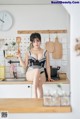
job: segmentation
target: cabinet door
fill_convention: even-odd
[[[22,84],[18,85],[20,84],[16,85],[18,84],[14,85],[10,84],[12,85],[9,84],[9,85],[4,84],[6,85],[0,85],[0,98],[31,98],[31,84],[27,84],[21,85]]]
[[[53,95],[55,93],[66,93],[66,95],[69,95],[70,93],[70,84],[43,84],[43,93],[44,95],[49,94]]]

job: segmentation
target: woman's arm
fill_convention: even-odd
[[[18,56],[20,62],[20,65],[24,68],[26,68],[28,65],[28,53],[26,53],[25,60],[26,61],[23,61],[19,53]]]
[[[51,81],[51,74],[50,67],[50,63],[49,54],[47,50],[46,55],[46,68],[48,76],[48,81]]]

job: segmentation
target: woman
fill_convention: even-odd
[[[48,81],[51,81],[50,70],[49,56],[48,52],[40,47],[41,41],[41,35],[38,33],[32,33],[30,37],[30,40],[32,44],[32,48],[26,53],[25,62],[25,63],[23,62],[20,56],[20,53],[18,53],[18,57],[20,62],[20,65],[26,68],[27,66],[26,79],[29,81],[33,81],[34,97],[37,98],[39,97],[40,98],[44,97],[43,96],[43,91],[42,87],[43,83],[47,80],[46,79],[44,68],[46,63],[46,67],[48,75]]]

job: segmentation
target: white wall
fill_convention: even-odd
[[[3,32],[0,33],[1,36],[5,35],[6,36],[8,35],[13,36],[13,35],[15,36],[16,31],[22,29],[20,30],[24,29],[22,30],[27,29],[25,30],[29,29],[27,30],[31,29],[29,30],[34,29],[32,30],[37,29],[61,29],[59,28],[63,29],[65,28],[67,29],[69,27],[67,21],[65,20],[68,20],[68,14],[66,14],[66,12],[63,7],[62,7],[59,5],[58,4],[56,8],[55,4],[54,6],[52,5],[26,5],[28,6],[24,5],[1,5],[0,8],[0,10],[6,10],[11,12],[13,16],[14,20],[14,25],[12,29],[6,34]]]
[[[71,18],[71,44],[70,49],[71,47],[70,51],[71,61],[70,65],[71,63],[71,87],[72,99],[71,97],[72,103],[72,113],[57,113],[57,114],[55,113],[51,114],[53,113],[47,114],[49,113],[45,114],[40,114],[42,113],[36,114],[11,114],[9,115],[9,119],[20,119],[24,118],[24,119],[28,118],[31,119],[36,118],[34,119],[40,118],[44,119],[44,118],[48,119],[52,118],[53,119],[72,119],[70,118],[75,119],[80,119],[80,92],[79,94],[80,86],[80,77],[79,79],[80,75],[79,77],[80,71],[79,69],[80,65],[80,57],[76,57],[74,50],[73,50],[75,42],[75,38],[78,36],[80,36],[80,26],[79,22],[78,22],[80,18],[80,14],[78,14],[80,10],[80,6],[78,5],[65,5],[66,9],[69,11]]]
[[[58,34],[59,40],[60,43],[61,41],[63,48],[63,54],[62,59],[57,60],[52,58],[52,54],[50,54],[50,65],[54,67],[60,66],[61,67],[60,72],[66,72],[68,74],[68,78],[70,79],[69,74],[69,65],[68,65],[70,61],[69,60],[69,40],[70,42],[69,35],[69,24],[70,26],[69,19],[69,15],[64,8],[60,5],[28,5],[1,5],[0,8],[0,10],[5,10],[10,11],[10,12],[12,15],[14,20],[13,27],[8,31],[4,32],[0,32],[0,38],[4,38],[6,42],[10,43],[8,42],[15,40],[17,35],[18,37],[17,30],[29,30],[41,29],[41,30],[45,29],[49,30],[54,29],[54,30],[63,29],[67,29],[67,33],[65,34]],[[26,35],[20,35],[22,39],[21,45],[21,49],[22,57],[26,56],[25,55],[25,52],[27,48],[28,43],[29,35],[25,34]],[[45,44],[46,40],[47,42],[49,38],[49,34],[41,34],[42,36],[42,48],[44,48]],[[7,70],[6,77],[10,77],[9,68],[9,64],[7,63],[5,63],[7,67],[6,72]],[[50,37],[52,41],[55,41],[56,34],[51,34]],[[19,75],[21,74],[19,71]],[[3,59],[0,60],[3,62],[5,62],[1,60]],[[7,62],[7,61],[8,60],[4,61]],[[44,41],[45,38],[45,43]],[[20,70],[20,67],[19,68]]]

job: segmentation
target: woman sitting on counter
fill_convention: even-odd
[[[43,49],[40,47],[41,43],[41,35],[38,33],[33,33],[30,35],[30,39],[32,46],[32,48],[28,51],[27,52],[25,58],[25,62],[23,61],[19,52],[17,53],[18,59],[19,57],[20,64],[22,67],[27,68],[26,77],[27,80],[29,81],[33,81],[34,93],[34,98],[42,98],[43,96],[43,91],[42,87],[43,83],[47,80],[46,79],[44,68],[46,64],[46,68],[48,76],[48,81],[51,81],[50,70],[49,55],[48,51]]]

